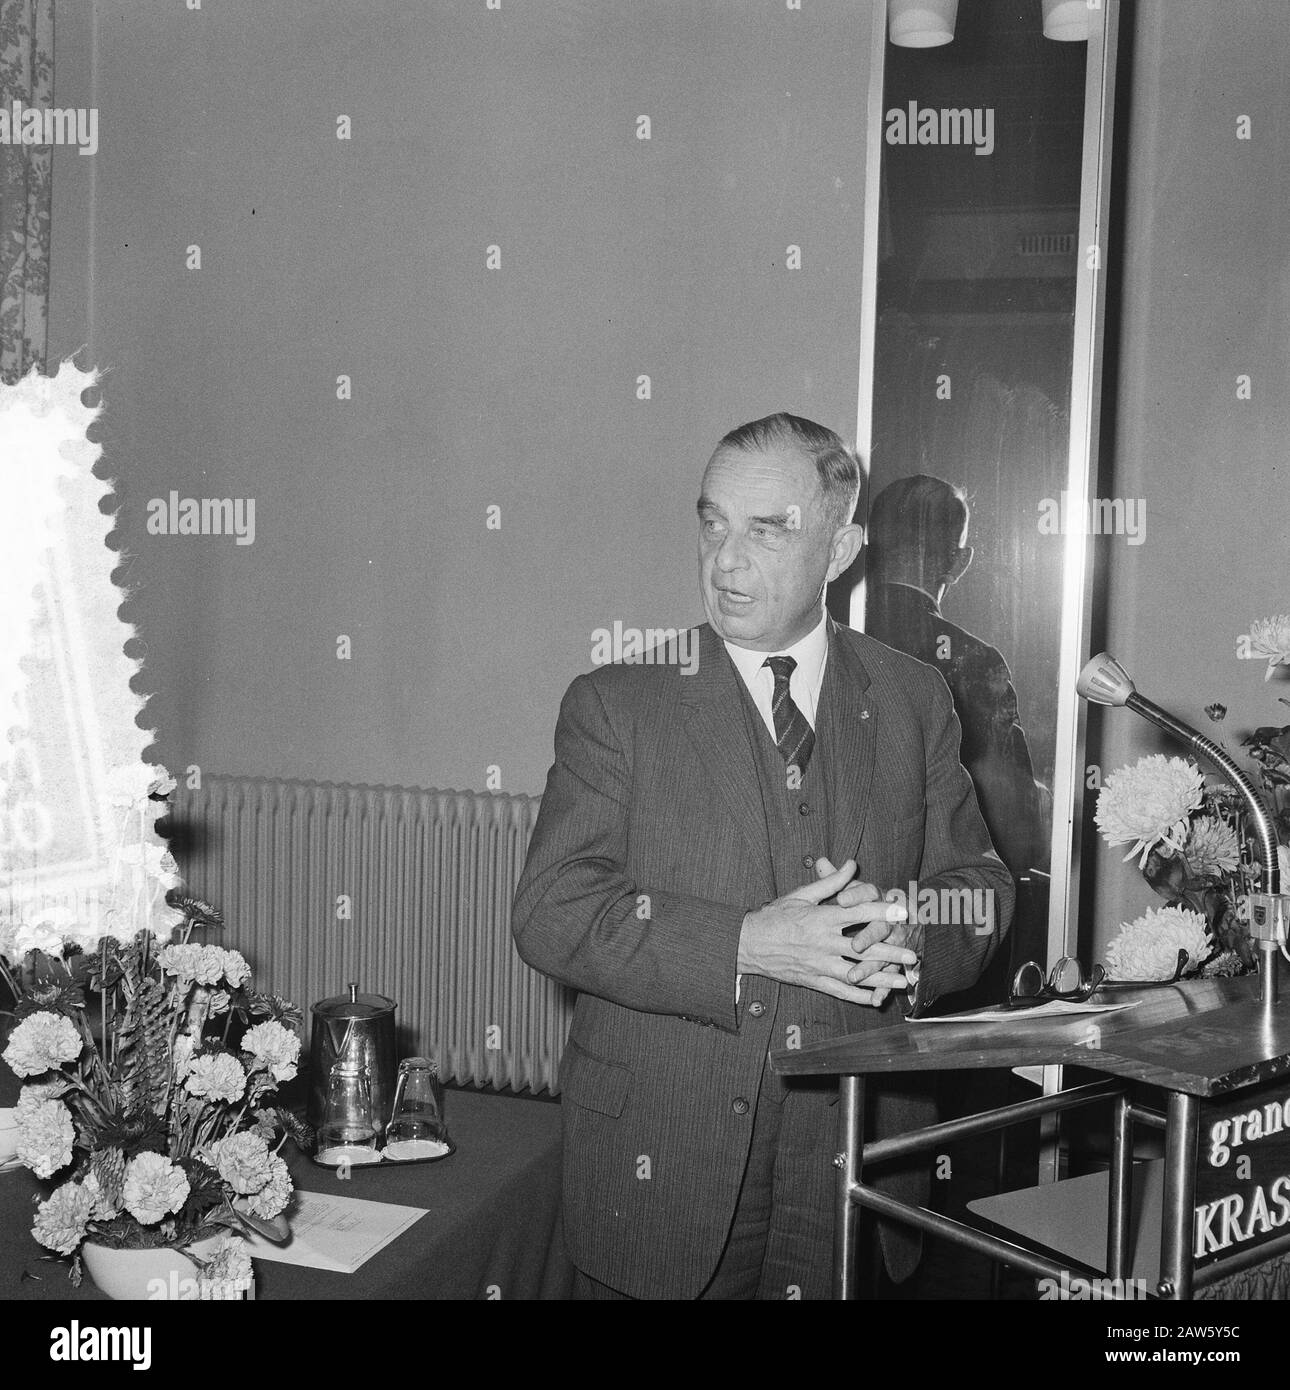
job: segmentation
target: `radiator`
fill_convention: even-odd
[[[220,908],[227,926],[218,940],[243,952],[254,970],[254,987],[291,999],[305,1010],[307,1033],[311,1003],[342,993],[349,982],[396,1000],[400,1055],[432,1052],[446,1081],[556,1092],[557,1069],[572,1011],[572,994],[528,968],[517,955],[509,930],[510,907],[540,803],[533,797],[205,776],[199,789],[178,788],[173,795],[173,848],[190,893]]]

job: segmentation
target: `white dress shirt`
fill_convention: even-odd
[[[749,691],[773,740],[775,733],[772,705],[774,686],[774,674],[764,663],[769,656],[782,655],[792,657],[797,663],[790,676],[789,694],[814,731],[816,720],[816,711],[828,653],[827,619],[823,614],[816,627],[796,643],[782,652],[756,651],[737,646],[727,641],[724,645]]]

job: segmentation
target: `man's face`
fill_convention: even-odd
[[[845,528],[851,535],[838,546],[825,510],[815,463],[792,447],[752,453],[719,449],[706,467],[699,502],[699,559],[701,588],[708,621],[722,638],[742,647],[762,651],[784,650],[807,634],[821,618],[825,584],[849,564],[858,546],[858,528]]]

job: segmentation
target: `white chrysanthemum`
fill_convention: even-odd
[[[286,1162],[279,1156],[274,1154],[269,1156],[269,1171],[267,1180],[260,1190],[249,1197],[248,1204],[252,1213],[266,1220],[270,1220],[281,1214],[289,1204],[293,1188]]]
[[[265,1070],[271,1073],[275,1081],[282,1082],[295,1078],[301,1045],[300,1040],[292,1031],[275,1021],[268,1021],[256,1025],[245,1032],[242,1042],[243,1049],[251,1053],[253,1058],[251,1070]]]
[[[1269,680],[1278,664],[1290,666],[1290,614],[1282,614],[1266,619],[1256,620],[1251,624],[1249,657],[1253,659],[1265,658],[1269,661],[1264,679]]]
[[[33,1228],[35,1239],[48,1248],[64,1255],[70,1254],[84,1237],[94,1207],[94,1197],[82,1184],[68,1182],[59,1187],[48,1199],[39,1205]]]
[[[1140,855],[1139,866],[1144,868],[1150,851],[1157,846],[1166,858],[1182,849],[1186,839],[1190,813],[1202,804],[1204,781],[1200,769],[1183,759],[1158,754],[1141,758],[1137,764],[1117,770],[1108,777],[1099,795],[1094,821],[1105,839],[1110,845],[1133,844],[1125,859]]]
[[[238,1194],[247,1195],[259,1192],[270,1179],[272,1173],[271,1156],[264,1138],[252,1131],[242,1131],[225,1137],[208,1146],[202,1157],[216,1168],[222,1178]]]
[[[41,1011],[27,1017],[17,1025],[3,1054],[4,1059],[19,1077],[38,1075],[79,1057],[82,1047],[82,1039],[76,1028],[66,1016],[48,1011]]]
[[[1216,817],[1203,816],[1193,821],[1183,851],[1183,856],[1191,872],[1197,875],[1210,876],[1235,870],[1239,862],[1239,847],[1235,830],[1226,822]]]
[[[198,1297],[202,1300],[238,1299],[252,1288],[253,1268],[245,1242],[237,1236],[224,1236],[198,1275]]]
[[[184,1172],[163,1155],[144,1151],[131,1159],[126,1170],[122,1199],[128,1212],[144,1225],[157,1225],[165,1216],[178,1212],[189,1195],[190,1185]]]
[[[1107,962],[1112,979],[1149,981],[1172,979],[1176,970],[1180,950],[1187,950],[1189,968],[1197,966],[1212,949],[1205,918],[1187,908],[1166,907],[1159,909],[1148,909],[1144,915],[1121,927],[1121,932],[1107,947]]]
[[[202,1055],[192,1061],[184,1081],[185,1089],[192,1095],[214,1101],[236,1102],[245,1092],[246,1074],[239,1061],[229,1054]]]
[[[72,1161],[75,1132],[70,1112],[60,1100],[51,1099],[21,1108],[17,1113],[18,1131],[17,1157],[40,1178],[48,1178]]]

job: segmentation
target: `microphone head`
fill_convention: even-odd
[[[1083,698],[1093,703],[1111,706],[1123,706],[1136,689],[1133,681],[1119,664],[1108,653],[1101,653],[1090,659],[1081,672],[1077,681],[1077,692]]]

